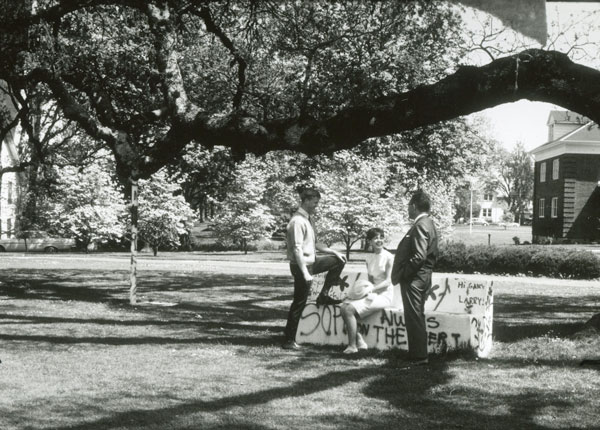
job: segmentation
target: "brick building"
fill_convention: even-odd
[[[574,112],[566,111],[551,111],[548,120],[548,142],[530,151],[535,159],[535,170],[532,234],[534,243],[551,241],[558,242],[570,240],[584,242],[600,241],[600,130],[597,124],[588,118]]]

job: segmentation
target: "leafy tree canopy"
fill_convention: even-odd
[[[122,178],[147,177],[177,155],[193,139],[208,149],[217,144],[231,147],[235,154],[248,151],[262,153],[276,149],[289,149],[314,154],[352,147],[370,137],[385,136],[481,109],[484,105],[506,101],[503,88],[494,88],[495,80],[510,72],[499,65],[486,70],[463,69],[449,76],[463,54],[460,14],[448,3],[427,1],[387,2],[285,2],[117,1],[39,1],[33,15],[5,13],[5,30],[27,34],[26,43],[9,42],[2,48],[9,53],[0,68],[3,77],[18,86],[45,84],[68,117],[112,149]],[[420,138],[408,144],[414,150],[424,144]],[[463,104],[457,102],[455,91],[461,91]],[[485,96],[493,98],[489,103],[480,99]]]

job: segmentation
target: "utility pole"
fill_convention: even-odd
[[[469,222],[470,226],[469,233],[472,234],[473,216],[473,192],[472,181],[469,182],[470,188],[470,217]]]

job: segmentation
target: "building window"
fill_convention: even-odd
[[[540,165],[540,182],[545,182],[546,174],[546,163],[544,162],[543,161]]]
[[[553,218],[557,218],[558,216],[558,197],[553,197],[551,201],[551,217]]]
[[[490,217],[492,216],[492,212],[491,208],[483,208],[482,211],[482,216],[485,217]]]
[[[12,204],[12,182],[9,181],[7,184],[7,202],[8,204]]]
[[[538,209],[539,218],[544,218],[545,216],[545,200],[544,198],[540,198],[539,200],[539,204]]]
[[[555,180],[559,179],[559,159],[554,159],[553,162],[552,179]]]
[[[493,201],[493,194],[489,193],[485,193],[484,196],[484,201]]]

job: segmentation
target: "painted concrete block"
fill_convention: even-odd
[[[475,281],[458,278],[437,276],[433,280],[432,292],[425,305],[429,351],[434,352],[457,349],[473,349],[479,357],[485,357],[490,352],[492,345],[493,303],[492,281]],[[298,343],[308,343],[326,345],[347,345],[347,334],[339,305],[317,306],[314,302],[322,287],[324,276],[316,275],[309,300],[302,314],[296,338]],[[379,311],[358,322],[359,330],[369,347],[382,350],[393,348],[407,350],[407,339],[402,306]],[[343,300],[348,287],[358,279],[366,278],[366,273],[358,272],[344,273],[342,277],[345,281],[343,285],[333,287],[330,296]],[[399,286],[394,289],[394,304],[401,303]]]

